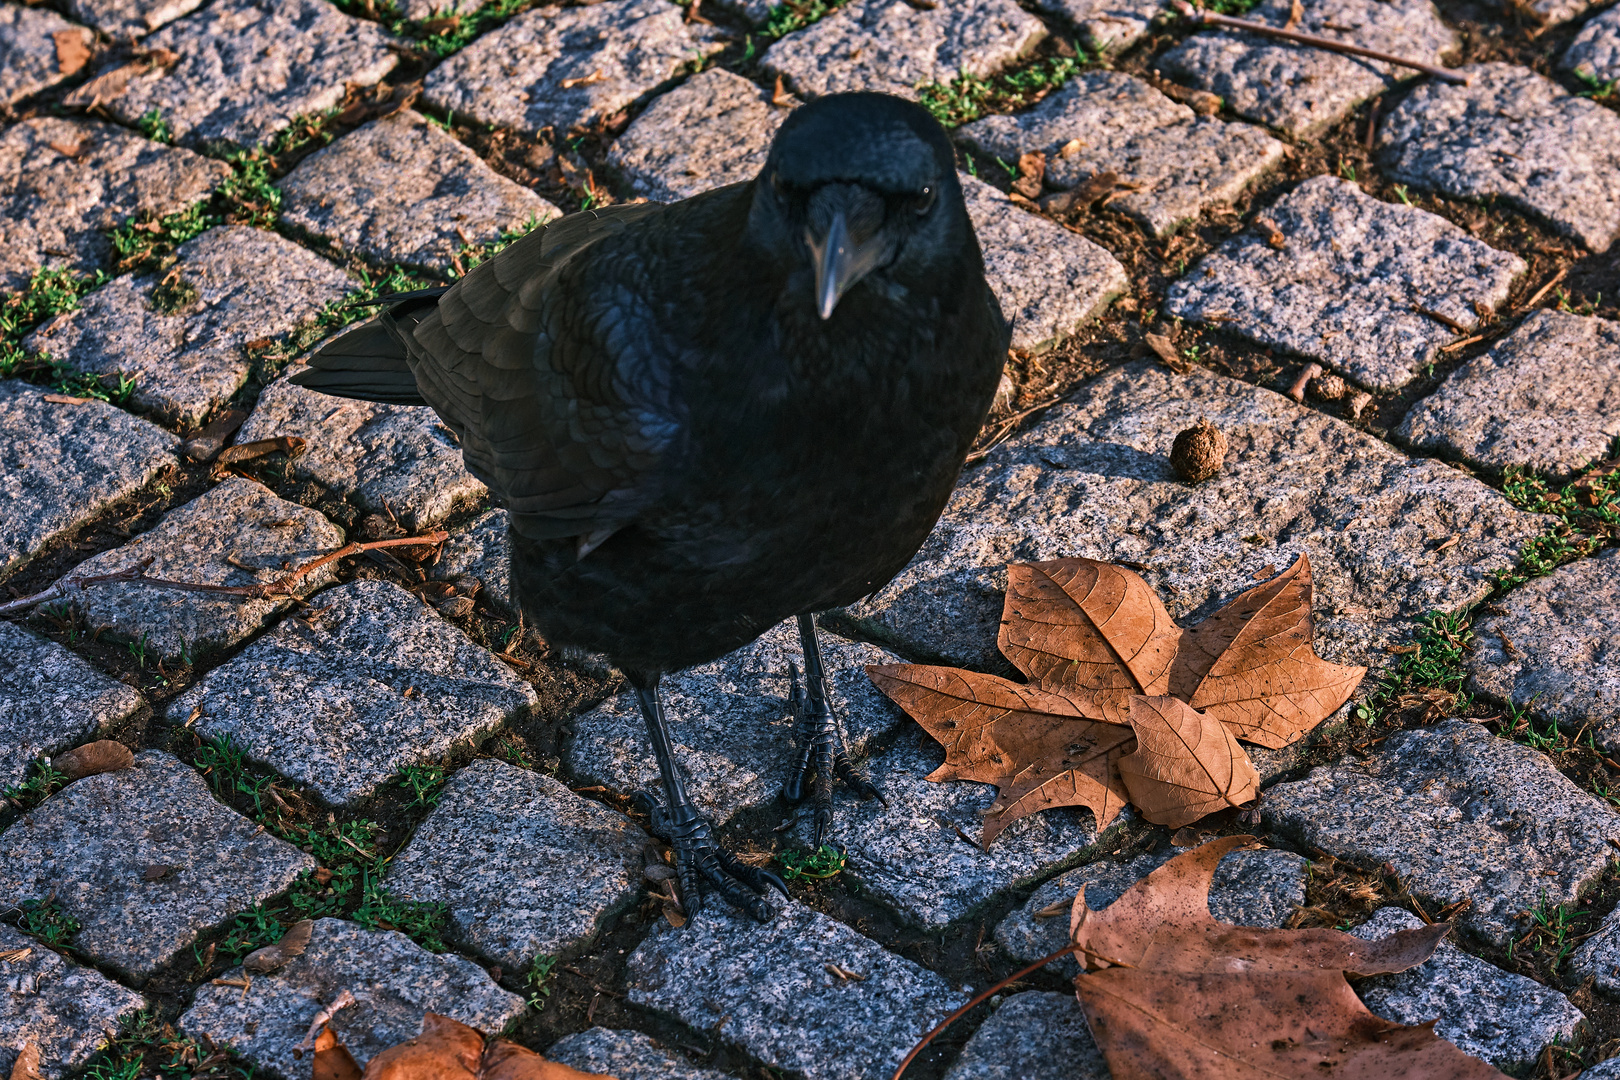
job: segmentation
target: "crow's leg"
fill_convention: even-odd
[[[832,821],[832,791],[834,779],[841,780],[862,799],[883,798],[868,777],[851,762],[839,720],[831,708],[814,617],[800,614],[798,623],[805,663],[805,681],[801,688],[796,667],[790,667],[790,695],[795,717],[794,732],[796,747],[784,786],[784,796],[792,803],[804,799],[806,778],[813,775],[810,793],[813,809],[813,847],[820,849]]]
[[[683,904],[689,916],[697,913],[702,904],[701,881],[717,892],[730,904],[761,921],[770,921],[777,911],[762,898],[770,886],[779,890],[784,897],[788,896],[784,881],[772,872],[743,864],[718,844],[708,823],[701,817],[687,795],[681,770],[676,762],[658,688],[659,677],[654,676],[649,680],[638,680],[635,688],[660,770],[666,804],[651,806],[652,830],[674,846]]]

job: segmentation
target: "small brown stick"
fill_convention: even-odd
[[[1535,307],[1551,290],[1557,284],[1567,275],[1567,268],[1562,268],[1552,277],[1532,296],[1525,302],[1517,307],[1521,311]]]
[[[1482,334],[1477,334],[1439,347],[1438,351],[1444,353],[1452,352],[1483,340],[1486,335]]]
[[[1288,391],[1288,396],[1297,402],[1302,404],[1308,382],[1325,373],[1325,369],[1318,363],[1312,362],[1305,366]]]
[[[1171,6],[1181,15],[1204,25],[1222,26],[1286,40],[1348,55],[1360,56],[1420,71],[1446,81],[1462,85],[1469,85],[1469,76],[1453,70],[1349,44],[1333,39],[1278,28],[1254,21],[1230,17],[1195,9],[1185,0],[1172,0]]]
[[[971,464],[985,457],[1009,435],[1019,422],[1034,414],[1057,404],[1062,399],[1054,397],[1040,404],[1033,406],[1013,415],[997,425],[996,434],[980,449],[972,452],[965,458],[965,464]]]
[[[1466,334],[1470,332],[1471,328],[1433,309],[1419,305],[1412,305],[1412,310],[1417,313],[1441,323],[1453,331],[1460,334]]]
[[[321,1009],[312,1020],[305,1038],[295,1049],[306,1052],[313,1049],[315,1039],[321,1029],[329,1023],[339,1010],[355,1004],[356,1000],[350,990],[344,989],[329,1005]]]

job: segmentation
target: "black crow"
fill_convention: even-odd
[[[742,864],[720,846],[686,794],[660,701],[661,676],[733,652],[788,616],[797,616],[806,668],[785,795],[797,802],[811,781],[816,845],[827,835],[835,776],[867,798],[878,793],[850,761],[826,692],[813,613],[850,604],[883,586],[912,558],[942,511],[1000,379],[1010,333],[988,284],[945,132],[921,106],[890,96],[859,93],[830,96],[801,107],[784,122],[758,177],[673,204],[624,205],[570,215],[524,236],[449,288],[383,298],[387,312],[321,349],[292,381],[328,394],[433,407],[460,439],[467,466],[508,510],[513,589],[528,619],[552,645],[606,655],[635,688],[661,772],[665,802],[653,810],[654,829],[673,844],[686,906],[700,906],[700,881],[761,920],[775,913],[762,897],[776,875]]]

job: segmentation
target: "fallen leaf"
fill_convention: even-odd
[[[44,400],[54,404],[77,405],[86,404],[96,399],[85,397],[79,397],[55,393],[44,394]]]
[[[1159,359],[1176,374],[1188,374],[1192,369],[1193,365],[1182,357],[1168,337],[1155,334],[1144,334],[1144,341]]]
[[[307,442],[303,438],[292,436],[283,436],[257,440],[223,449],[217,456],[217,463],[221,465],[230,465],[264,456],[276,452],[283,452],[293,457],[302,452]]]
[[[1011,185],[1014,192],[1032,200],[1040,195],[1046,169],[1046,155],[1039,151],[1031,151],[1020,156],[1017,163],[1019,178]]]
[[[74,143],[51,141],[46,144],[61,155],[70,159],[76,158],[83,150],[83,142]]]
[[[62,753],[52,759],[51,766],[70,782],[97,774],[123,770],[133,765],[133,753],[129,748],[114,740],[99,740]]]
[[[149,882],[161,881],[169,876],[178,868],[163,864],[152,864],[147,866],[143,873],[143,880]]]
[[[783,76],[777,74],[771,99],[771,104],[780,107],[788,107],[792,105],[792,97],[785,89]]]
[[[305,919],[294,923],[275,944],[257,949],[244,958],[241,965],[245,970],[257,973],[268,973],[280,969],[305,952],[312,933],[313,920]]]
[[[533,1051],[505,1040],[498,1040],[490,1044],[484,1053],[480,1075],[481,1080],[576,1080],[602,1075],[582,1072],[565,1065],[549,1061]]]
[[[126,64],[103,72],[73,90],[63,98],[63,104],[70,108],[88,108],[108,102],[122,94],[132,79],[151,69],[144,61]]]
[[[10,1080],[40,1080],[39,1068],[41,1059],[40,1047],[30,1039],[18,1052],[10,1074]]]
[[[312,1080],[360,1080],[362,1074],[358,1063],[329,1027],[324,1027],[315,1039],[312,1069]]]
[[[86,43],[87,32],[79,28],[71,28],[55,32],[52,36],[54,44],[59,74],[65,77],[71,76],[79,72],[91,58],[91,51]]]
[[[1135,752],[1119,758],[1118,767],[1131,801],[1148,821],[1177,828],[1229,806],[1236,807],[1253,800],[1258,792],[1259,777],[1233,735],[1215,718],[1196,711],[1178,698],[1167,696],[1132,696],[1129,715],[1138,743]]]
[[[477,1030],[446,1017],[428,1011],[424,1016],[421,1034],[410,1040],[380,1052],[366,1065],[363,1080],[578,1080],[602,1075],[586,1073],[547,1060],[532,1051],[503,1040],[492,1041],[486,1048],[483,1036]]]

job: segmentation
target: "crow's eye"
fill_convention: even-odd
[[[936,199],[936,190],[932,185],[924,187],[920,193],[912,199],[914,212],[920,216],[926,214],[934,206]]]

